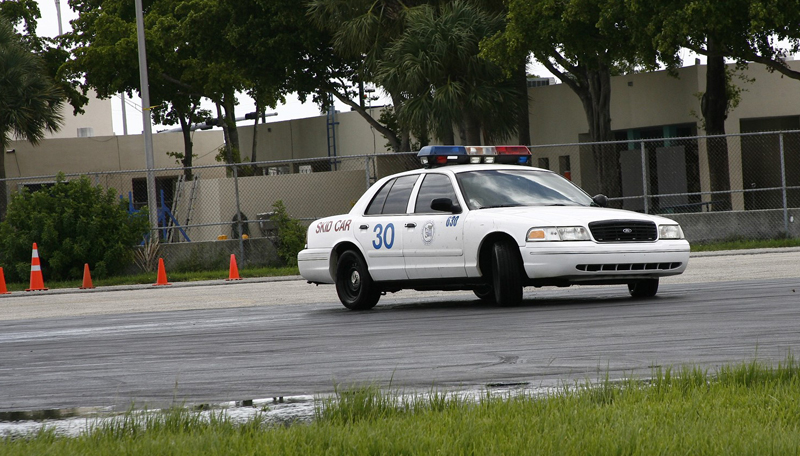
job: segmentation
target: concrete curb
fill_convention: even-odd
[[[220,286],[233,285],[241,283],[264,283],[303,280],[301,276],[296,276],[263,277],[251,278],[245,278],[240,280],[230,281],[223,279],[199,281],[179,282],[175,282],[168,285],[155,286],[151,284],[122,285],[104,286],[91,289],[67,288],[61,288],[48,290],[29,292],[14,292],[8,295],[0,295],[0,300],[5,297],[38,296],[84,293],[82,294],[134,290],[179,288],[205,286]]]

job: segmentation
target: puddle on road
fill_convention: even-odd
[[[260,415],[266,424],[281,425],[299,422],[306,423],[313,421],[315,414],[315,406],[321,401],[332,396],[311,396],[305,395],[238,402],[228,402],[214,405],[208,404],[190,406],[206,419],[212,414],[222,413],[236,423],[245,423]],[[25,436],[34,434],[44,427],[52,430],[59,435],[75,437],[106,421],[123,416],[110,410],[95,409],[93,412],[80,416],[58,419],[0,421],[0,437],[9,436]],[[512,395],[527,394],[539,396],[556,392],[555,387],[531,387],[526,383],[492,383],[483,388],[458,391],[431,391],[408,394],[404,396],[425,395],[436,393],[445,393],[476,402],[488,394],[498,397]],[[141,411],[141,413],[161,413],[161,409]]]

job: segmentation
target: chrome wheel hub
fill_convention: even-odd
[[[357,270],[353,270],[351,274],[350,281],[351,288],[355,290],[359,288],[361,280],[359,272]]]

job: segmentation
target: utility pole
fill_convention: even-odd
[[[62,23],[62,19],[60,5],[60,0],[55,0],[56,12],[57,12],[58,32],[59,36],[63,35]]]
[[[147,67],[142,0],[135,0],[135,8],[137,28],[138,50],[138,55],[140,71],[140,78],[142,106],[144,144],[145,152],[147,174],[146,178],[147,184],[148,205],[150,226],[153,231],[150,236],[157,235],[158,222],[157,213],[156,192],[154,170],[154,163],[152,137],[151,112]]]

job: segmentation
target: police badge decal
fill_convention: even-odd
[[[425,245],[429,245],[432,243],[434,236],[434,221],[427,221],[424,225],[422,231],[422,235],[423,241]]]

